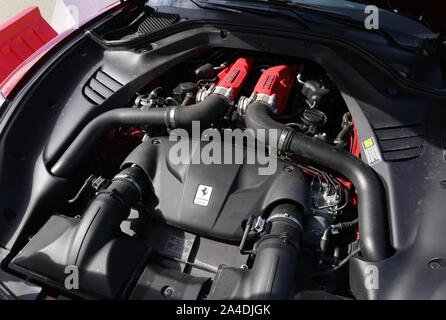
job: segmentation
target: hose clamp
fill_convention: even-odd
[[[202,89],[199,89],[196,95],[196,101],[197,103],[201,102],[207,97],[208,93],[208,89],[204,88],[200,88]]]
[[[206,90],[201,89],[197,94],[196,102],[202,102],[207,97],[212,94],[220,95],[220,96],[224,97],[227,102],[231,105],[235,104],[234,103],[233,98],[233,88],[227,88],[223,86],[216,86],[213,84]]]
[[[175,129],[176,126],[175,121],[175,117],[176,107],[171,107],[169,111],[168,112],[168,127],[172,129]]]
[[[282,131],[278,141],[278,145],[277,148],[279,152],[284,153],[288,150],[286,150],[288,139],[289,141],[288,137],[295,131],[293,129],[289,127],[284,127],[286,128]]]
[[[214,89],[208,94],[214,94],[222,96],[226,101],[229,105],[233,106],[234,105],[233,92],[233,88],[227,88],[223,86],[217,86],[212,88]]]
[[[300,230],[303,231],[303,227],[301,223],[298,219],[291,215],[287,213],[276,213],[269,217],[266,221],[267,223],[272,221],[276,219],[283,219],[287,220],[296,225],[297,225]]]
[[[117,180],[129,182],[138,192],[140,197],[138,198],[142,199],[143,195],[142,189],[138,183],[131,175],[124,173],[120,173],[113,178],[113,181]]]
[[[265,103],[275,114],[277,114],[276,101],[276,96],[274,95],[270,95],[258,93],[253,92],[250,97],[242,96],[239,100],[237,106],[237,110],[240,116],[244,116],[249,106],[252,102],[257,101]]]
[[[244,117],[246,113],[248,105],[251,101],[249,97],[243,96],[241,96],[237,104],[237,113],[238,113],[240,117]]]
[[[274,95],[269,95],[260,93],[256,93],[254,99],[254,101],[259,101],[264,103],[268,105],[271,110],[272,110],[274,114],[277,114],[276,101],[276,96]]]

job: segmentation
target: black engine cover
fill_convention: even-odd
[[[309,198],[307,184],[304,174],[297,168],[277,158],[277,168],[272,175],[259,175],[259,168],[267,166],[259,164],[257,160],[252,164],[247,164],[246,157],[248,148],[236,145],[229,145],[234,156],[236,149],[243,150],[245,156],[242,164],[175,164],[169,157],[169,151],[176,141],[170,141],[166,136],[145,141],[132,152],[123,163],[122,168],[135,164],[142,168],[148,175],[152,181],[157,201],[155,208],[156,215],[170,225],[204,236],[231,241],[238,241],[242,238],[243,232],[242,225],[251,215],[258,216],[268,214],[268,209],[271,204],[283,201],[292,201],[299,204],[305,209]],[[189,139],[191,160],[198,154],[208,142],[195,140],[195,146]],[[223,155],[225,150],[223,143],[221,150]]]

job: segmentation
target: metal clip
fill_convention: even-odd
[[[250,216],[246,224],[246,225],[242,239],[239,247],[241,255],[242,254],[248,254],[252,252],[248,250],[244,249],[247,238],[250,231],[255,231],[253,232],[259,233],[263,231],[265,223],[265,219],[261,217]]]
[[[95,191],[96,192],[102,187],[107,180],[105,178],[101,177],[97,177],[93,175],[91,175],[84,183],[77,193],[73,199],[68,200],[69,203],[73,203],[76,202],[87,189],[89,187]]]
[[[257,218],[253,227],[252,230],[258,233],[262,232],[265,224],[265,220],[261,217],[257,217]]]

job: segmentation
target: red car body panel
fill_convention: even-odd
[[[4,23],[0,28],[0,59],[2,62],[0,65],[0,82],[2,82],[9,74],[32,54],[44,45],[49,41],[57,36],[57,32],[42,18],[38,7],[30,7]]]
[[[8,43],[13,43],[12,47],[17,49],[16,44],[18,41],[21,45],[19,50],[25,47],[20,59],[14,60],[11,59],[7,69],[10,71],[3,76],[0,70],[0,92],[6,99],[19,82],[30,70],[30,69],[57,45],[74,33],[81,27],[93,21],[112,10],[120,8],[122,4],[118,1],[93,15],[86,20],[79,23],[79,28],[71,28],[58,35],[41,16],[37,7],[33,7],[25,10],[15,17],[9,20],[0,26],[0,58],[2,62],[6,60],[2,54]],[[37,43],[34,39],[36,32],[42,38],[41,44],[37,48]],[[34,47],[26,48],[30,42],[36,43]],[[45,38],[41,36],[41,32],[45,32]],[[6,33],[2,33],[3,29],[7,29]]]

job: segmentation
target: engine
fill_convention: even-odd
[[[131,105],[101,114],[86,125],[64,151],[47,162],[52,175],[78,182],[65,212],[51,213],[51,217],[11,261],[10,268],[46,284],[59,292],[65,292],[66,266],[75,266],[79,271],[80,297],[147,299],[290,299],[305,296],[305,292],[321,288],[329,294],[337,294],[339,279],[346,276],[336,271],[358,247],[357,218],[363,207],[358,208],[356,171],[366,176],[368,171],[359,164],[359,146],[352,119],[339,92],[327,73],[313,62],[292,58],[249,52],[236,52],[218,49],[204,52],[199,56],[184,62],[147,84],[135,95]],[[99,162],[86,161],[93,150],[99,151]],[[364,245],[363,253],[372,257],[379,252]],[[359,230],[366,240],[369,230]]]

